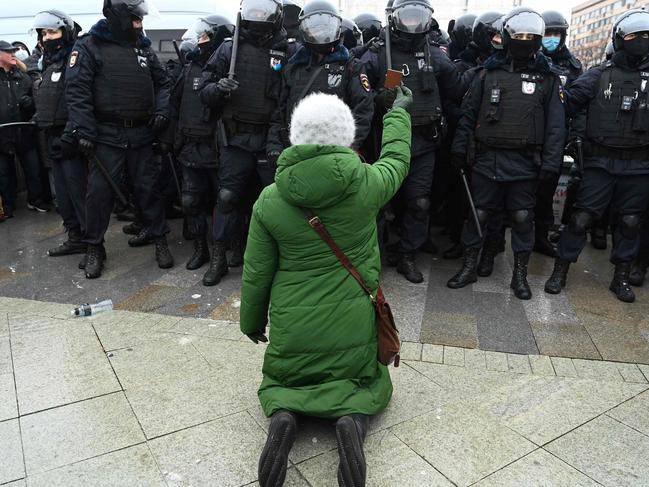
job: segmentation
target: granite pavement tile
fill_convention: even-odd
[[[533,374],[541,376],[556,376],[550,357],[541,355],[530,355],[529,359]]]
[[[448,346],[444,346],[444,364],[449,365],[463,367],[465,366],[465,350],[462,348]]]
[[[428,293],[426,307],[422,324],[421,341],[425,343],[441,344],[467,348],[478,348],[477,321],[473,304],[474,294],[469,287],[458,290],[453,290],[443,287],[430,286]]]
[[[546,293],[542,290],[546,278],[545,276],[539,284],[540,292],[533,293],[532,299],[528,300],[522,302],[528,321],[548,324],[553,323],[563,324],[566,323],[578,323],[578,319],[575,311],[570,303],[568,295],[565,292],[558,295],[551,295]],[[532,282],[535,278],[531,278]]]
[[[421,360],[422,350],[422,344],[413,342],[402,341],[401,345],[400,358],[402,360],[413,360],[417,361]]]
[[[254,482],[257,478],[257,463],[266,439],[264,432],[256,423],[248,413],[244,411],[149,441],[151,450],[169,486],[205,486],[236,487]]]
[[[478,482],[474,487],[518,487],[522,486],[529,487],[566,486],[575,487],[594,487],[600,485],[574,468],[542,449],[538,449],[533,452]]]
[[[26,483],[25,479],[21,479],[13,482],[10,482],[6,484],[2,484],[3,486],[4,487],[26,487],[27,484]]]
[[[425,311],[427,294],[427,286],[415,285],[404,280],[403,276],[395,273],[388,273],[384,272],[382,276],[382,287],[387,300],[390,304],[395,318],[396,325],[399,331],[402,340],[409,341],[419,341],[421,332],[423,316]],[[424,282],[428,282],[426,275]],[[429,269],[428,265],[425,269]]]
[[[501,424],[496,419],[485,414],[460,402],[449,402],[439,410],[413,419],[392,428],[392,432],[402,441],[431,464],[448,479],[459,485],[468,485],[477,481],[532,451],[535,447],[532,443]],[[460,457],[463,462],[457,462]]]
[[[449,487],[453,485],[434,468],[388,430],[369,435],[365,443],[364,450],[367,467],[367,485],[374,487],[392,487],[397,485],[401,487]],[[296,466],[312,487],[332,487],[338,485],[336,478],[339,461],[338,454],[336,450],[317,456]]]
[[[163,487],[167,485],[147,445],[141,444],[68,465],[40,474],[30,475],[28,479],[29,487],[60,487],[81,486],[104,487],[124,487],[141,486],[152,487],[156,486]]]
[[[613,418],[631,427],[648,436],[649,436],[649,390],[648,390],[610,410],[606,413]]]
[[[649,380],[649,365],[638,365],[639,368],[647,380],[648,382]]]
[[[561,357],[551,357],[551,361],[554,368],[555,372],[558,377],[577,377],[577,371],[572,360],[573,359]]]
[[[508,367],[507,354],[502,352],[487,351],[485,352],[486,366],[487,370],[498,371],[507,371]]]
[[[24,325],[12,334],[12,346],[19,410],[21,414],[37,411],[121,390],[120,386],[90,323],[70,320],[66,321],[47,318],[38,321],[39,328]]]
[[[573,363],[579,377],[611,381],[620,381],[624,380],[622,375],[618,369],[615,363],[591,360],[573,359]]]
[[[614,310],[610,310],[611,314],[599,315],[589,312],[582,312],[578,315],[604,360],[649,364],[649,306],[643,306],[632,311],[621,310],[617,315]],[[635,308],[636,302],[632,306],[626,305],[630,308]]]
[[[21,424],[27,474],[32,475],[133,445],[144,441],[144,436],[136,418],[124,394],[120,392],[21,417]]]
[[[531,322],[531,326],[540,354],[558,357],[564,357],[601,360],[601,356],[586,329],[582,324],[576,323],[561,323],[555,322],[551,323],[535,322]]]
[[[603,415],[556,440],[545,447],[548,451],[601,484],[619,487],[647,485],[649,477],[649,437],[642,434],[610,417]]]
[[[429,362],[439,363],[443,363],[443,355],[444,347],[441,345],[436,345],[424,343],[422,349],[422,361]]]
[[[312,487],[303,477],[300,473],[297,468],[288,467],[286,478],[284,482],[283,487]],[[246,487],[261,487],[258,481],[254,482],[245,486]]]
[[[637,364],[621,363],[615,363],[618,371],[626,382],[645,383],[649,382],[644,376],[640,370]]]
[[[0,484],[23,478],[25,476],[20,429],[19,423],[18,419],[9,420],[0,423],[0,459]]]
[[[531,374],[532,372],[530,363],[528,355],[515,354],[507,353],[508,371],[511,372],[521,374]]]
[[[486,354],[483,350],[469,349],[465,349],[464,354],[465,367],[477,369],[486,369]]]
[[[18,413],[17,406],[13,373],[0,373],[0,421],[4,421],[8,419],[12,419],[18,417]]]
[[[108,351],[122,349],[135,346],[146,342],[158,340],[165,337],[167,332],[181,319],[180,317],[140,313],[134,314],[135,316],[127,316],[121,319],[107,320],[95,322],[91,316],[88,322],[92,324],[101,343],[104,350]],[[103,315],[98,315],[97,318],[101,317]]]

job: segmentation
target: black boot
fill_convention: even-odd
[[[143,229],[142,225],[139,222],[135,221],[133,222],[128,224],[121,228],[124,234],[137,236]]]
[[[231,254],[228,263],[229,267],[240,267],[243,263],[243,259],[245,242],[242,240],[237,239],[231,243]]]
[[[100,245],[88,245],[87,249],[84,269],[86,278],[91,279],[100,277],[103,269],[104,259],[102,253],[102,249]]]
[[[199,236],[194,239],[194,252],[189,260],[186,265],[186,269],[190,270],[194,270],[198,269],[206,263],[209,262],[210,258],[207,241],[205,236]]]
[[[559,294],[565,286],[570,263],[557,258],[554,264],[554,268],[552,274],[548,280],[546,281],[544,289],[546,293],[553,294]]]
[[[78,265],[79,270],[84,270],[86,265],[87,257],[87,251],[86,253],[80,261]],[[102,260],[105,262],[107,260],[107,256],[105,248],[103,244],[101,246],[100,244],[100,249]]]
[[[86,244],[81,241],[82,237],[80,230],[70,230],[68,233],[68,239],[57,247],[48,250],[48,256],[52,257],[86,253]]]
[[[606,250],[607,246],[607,229],[605,228],[594,226],[591,232],[591,243],[594,248],[600,250]]]
[[[363,449],[363,445],[369,426],[369,419],[367,415],[361,414],[352,414],[338,419],[336,423],[336,433],[338,450],[340,461],[338,471],[338,483],[340,487],[364,487],[366,480],[366,463]]]
[[[544,230],[545,231],[537,231],[535,235],[534,251],[541,254],[554,258],[556,257],[556,250],[548,238],[548,232]]]
[[[481,277],[489,277],[493,273],[495,256],[499,253],[496,247],[492,245],[485,245],[482,250],[482,252],[477,269],[477,275]]]
[[[162,236],[154,239],[155,247],[155,258],[158,264],[158,267],[162,269],[167,269],[173,267],[174,261],[172,254],[170,252],[167,241],[166,236]]]
[[[631,303],[635,301],[635,295],[629,282],[630,263],[622,263],[616,265],[613,279],[609,287],[609,288],[616,296],[619,300],[627,303]]]
[[[279,410],[272,414],[267,440],[259,460],[258,469],[258,480],[261,487],[281,487],[284,483],[287,469],[289,453],[295,441],[297,432],[297,419],[295,414],[286,410]]]
[[[531,290],[527,281],[528,264],[530,256],[530,252],[517,252],[514,256],[514,267],[510,286],[514,291],[516,297],[522,300],[529,300],[532,296]]]
[[[148,245],[154,242],[155,238],[148,236],[148,229],[144,228],[135,236],[129,239],[127,244],[131,247],[140,247]]]
[[[217,242],[213,245],[209,268],[203,278],[203,286],[213,286],[218,284],[224,276],[228,274],[228,265],[226,255],[226,244],[223,242]]]
[[[414,253],[404,253],[399,255],[400,257],[397,266],[397,272],[403,275],[409,282],[416,283],[422,283],[424,280],[423,275],[418,269],[416,265]]]
[[[476,270],[478,262],[478,256],[480,252],[480,248],[476,247],[473,247],[465,249],[463,257],[463,262],[461,270],[447,282],[447,287],[454,289],[462,288],[477,281],[477,277]]]
[[[642,287],[644,283],[647,271],[649,264],[645,258],[639,256],[634,262],[631,268],[629,276],[629,281],[632,286],[637,287]]]
[[[463,253],[463,247],[461,243],[456,243],[444,251],[443,258],[449,260],[454,260],[462,257]]]

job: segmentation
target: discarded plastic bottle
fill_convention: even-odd
[[[113,304],[112,300],[108,299],[94,304],[90,304],[86,303],[81,305],[73,310],[72,310],[71,314],[75,316],[79,316],[86,317],[113,310]]]

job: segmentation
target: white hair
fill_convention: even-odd
[[[292,145],[312,144],[325,145],[338,145],[350,148],[355,138],[356,128],[353,115],[349,107],[337,96],[320,93],[314,93],[307,96],[297,104],[292,114],[290,130],[290,141]]]

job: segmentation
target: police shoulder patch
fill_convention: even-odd
[[[366,92],[370,92],[371,90],[371,86],[368,78],[366,74],[362,73],[359,77],[361,85]]]
[[[69,67],[72,68],[76,65],[79,56],[79,52],[78,51],[74,51],[70,54],[69,63]]]

